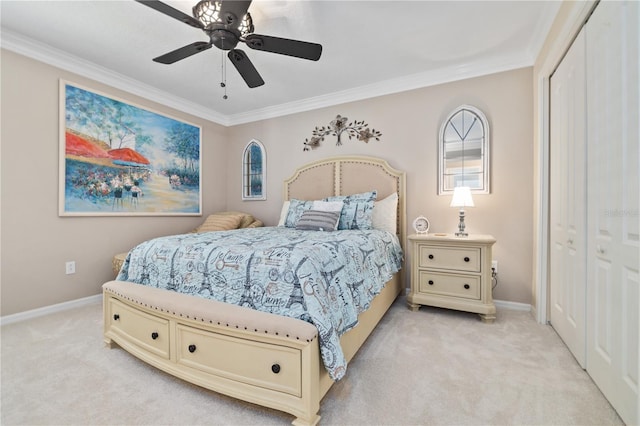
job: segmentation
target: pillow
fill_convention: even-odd
[[[340,211],[329,211],[315,210],[311,209],[303,212],[300,218],[297,222],[296,227],[297,230],[331,231],[336,231],[340,215]]]
[[[313,210],[328,211],[337,212],[341,213],[344,203],[341,201],[326,201],[314,200],[312,207]]]
[[[369,192],[344,196],[335,196],[324,199],[324,201],[342,201],[344,204],[340,217],[338,228],[339,230],[356,229],[365,230],[372,229],[372,212],[377,195],[377,190]]]
[[[313,205],[313,201],[305,201],[291,198],[288,211],[285,219],[284,226],[286,227],[295,228],[297,222],[300,218],[305,210],[310,210]]]
[[[375,202],[372,214],[372,225],[373,229],[384,230],[396,235],[397,231],[397,214],[398,194],[394,192],[394,193],[383,199]]]
[[[255,219],[252,223],[246,226],[246,228],[252,228],[263,227],[264,225],[264,224],[261,220],[257,219]]]
[[[202,233],[202,232],[221,231],[235,229],[237,229],[241,222],[244,216],[243,214],[212,214],[207,217],[203,223],[203,224],[196,228],[195,232]]]
[[[242,215],[242,218],[238,226],[238,228],[243,228],[247,227],[256,221],[256,220],[251,214],[238,211],[226,211],[222,212],[218,212],[214,214],[219,215]]]
[[[278,223],[277,227],[278,226],[285,226],[285,223],[289,208],[290,204],[290,201],[284,201],[281,211]]]

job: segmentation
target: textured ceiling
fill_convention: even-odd
[[[134,92],[224,124],[233,124],[480,75],[532,65],[559,7],[559,2],[539,1],[254,1],[249,9],[253,17],[256,33],[319,43],[323,45],[323,56],[316,62],[253,50],[240,44],[266,82],[264,86],[249,89],[223,53],[215,47],[171,65],[152,63],[152,58],[196,41],[208,41],[206,34],[134,1],[19,1],[1,0],[2,47],[49,62]],[[188,15],[196,1],[165,1]],[[226,62],[227,101],[219,87]]]

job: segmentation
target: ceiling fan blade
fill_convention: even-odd
[[[219,15],[224,23],[233,27],[237,29],[240,24],[248,9],[252,2],[251,0],[246,1],[244,0],[222,0],[220,3],[220,13]]]
[[[164,14],[183,22],[189,25],[197,28],[204,29],[204,25],[199,21],[191,16],[184,13],[160,1],[156,0],[136,0],[136,1],[149,7]]]
[[[209,42],[203,42],[199,41],[180,48],[160,56],[153,59],[153,61],[160,63],[167,64],[171,64],[178,61],[186,58],[195,54],[211,48],[212,44]]]
[[[228,52],[228,57],[244,80],[249,87],[252,88],[260,86],[265,83],[249,59],[243,51],[238,49],[233,49]]]
[[[322,45],[314,43],[256,34],[250,34],[245,37],[245,42],[250,48],[280,54],[316,61],[320,58],[322,51]]]

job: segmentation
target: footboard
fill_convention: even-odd
[[[287,318],[197,297],[179,294],[127,282],[112,281],[103,284],[104,306],[104,341],[110,346],[115,343],[140,359],[168,373],[199,386],[243,400],[290,413],[296,417],[294,424],[315,424],[319,421],[320,387],[320,360],[317,331],[313,325],[297,319]]]

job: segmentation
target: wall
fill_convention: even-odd
[[[113,278],[111,267],[111,257],[150,237],[188,231],[201,223],[202,217],[58,217],[58,167],[59,79],[64,79],[131,102],[154,111],[202,126],[202,150],[203,212],[207,214],[225,208],[227,164],[226,128],[180,112],[11,52],[2,49],[1,90],[2,95],[1,112],[1,192],[2,196],[1,209],[1,303],[0,312],[2,316],[98,294],[102,283]],[[65,261],[76,260],[76,275],[65,275]]]
[[[462,104],[474,105],[485,113],[491,125],[492,194],[474,196],[476,207],[467,211],[467,230],[472,233],[490,233],[498,239],[493,255],[500,263],[499,284],[494,293],[496,299],[531,304],[533,211],[532,68],[527,68],[365,100],[303,113],[226,128],[2,49],[1,90],[2,94],[1,165],[1,296],[0,315],[7,315],[98,294],[102,283],[112,278],[111,257],[150,237],[188,231],[203,220],[199,217],[58,217],[58,91],[61,78],[201,126],[203,130],[203,214],[230,209],[247,211],[271,225],[276,224],[282,201],[282,181],[302,164],[326,157],[352,154],[384,157],[392,166],[407,171],[407,232],[413,232],[410,223],[418,214],[430,218],[433,232],[454,232],[457,225],[457,210],[449,207],[450,197],[437,195],[437,145],[439,125],[453,109]],[[383,133],[382,140],[365,143],[347,139],[341,147],[335,146],[335,138],[330,136],[315,150],[304,153],[302,143],[316,126],[326,125],[338,114],[366,122]],[[260,140],[267,149],[267,201],[243,201],[241,197],[241,159],[243,149],[252,138]],[[77,274],[65,275],[64,262],[76,260]]]
[[[448,114],[461,104],[473,105],[483,111],[489,120],[491,132],[491,194],[474,196],[475,207],[466,211],[467,232],[493,234],[497,239],[493,258],[499,261],[499,284],[493,298],[531,304],[533,216],[533,187],[532,68],[525,68],[346,104],[232,127],[229,132],[228,160],[231,166],[227,182],[227,208],[250,212],[270,225],[276,224],[282,203],[282,183],[299,165],[327,157],[353,154],[383,157],[394,167],[407,172],[407,232],[412,233],[411,223],[416,216],[424,215],[430,219],[432,232],[456,232],[458,220],[457,209],[449,207],[450,197],[437,195],[437,160],[439,127]],[[339,147],[335,146],[335,137],[328,136],[320,147],[303,153],[303,142],[316,126],[325,126],[338,114],[356,120],[363,120],[383,134],[381,141],[362,142],[348,139]],[[241,161],[243,149],[253,137],[264,144],[267,154],[267,201],[241,201]]]

